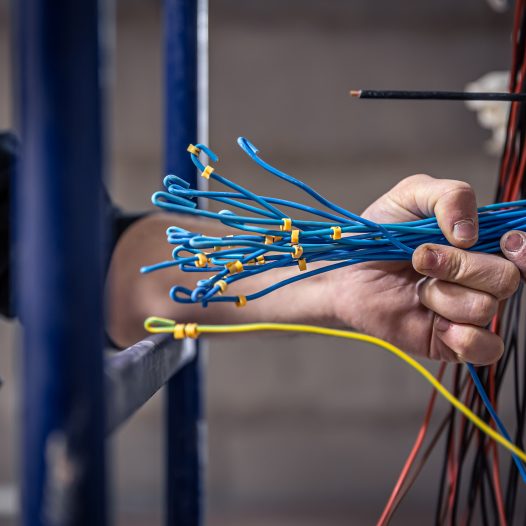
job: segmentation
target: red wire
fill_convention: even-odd
[[[381,516],[377,523],[377,526],[383,526],[387,525],[394,504],[402,486],[408,475],[418,453],[421,448],[428,429],[438,392],[434,390],[431,396],[424,416],[424,420],[421,426],[411,451],[408,456]],[[436,378],[441,381],[447,365],[444,361],[441,365]]]

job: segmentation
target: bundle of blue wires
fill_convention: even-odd
[[[213,180],[226,187],[229,191],[193,190],[188,183],[175,175],[166,176],[163,183],[166,190],[157,192],[152,197],[152,202],[163,210],[214,219],[243,233],[220,237],[211,237],[174,226],[167,229],[168,243],[175,245],[171,260],[141,268],[142,274],[177,265],[184,272],[211,273],[209,278],[198,280],[194,290],[175,285],[170,292],[171,299],[180,303],[201,303],[204,307],[213,302],[232,302],[239,306],[262,297],[282,287],[318,274],[364,262],[410,260],[415,249],[423,243],[449,244],[439,228],[435,217],[410,222],[391,224],[379,224],[359,216],[330,201],[307,184],[274,167],[260,158],[256,147],[246,138],[240,137],[237,144],[255,163],[268,172],[300,189],[318,204],[313,206],[275,197],[261,196],[217,173],[212,166],[201,163],[200,154],[206,155],[211,163],[218,162],[218,156],[204,144],[188,146],[192,161],[204,178]],[[494,204],[479,208],[479,239],[469,250],[495,254],[500,251],[500,237],[511,229],[526,230],[526,200]],[[296,266],[300,269],[297,275],[274,283],[258,292],[245,296],[234,296],[225,294],[229,284],[275,269]],[[476,387],[488,411],[503,435],[509,439],[509,434],[493,408],[473,365],[467,364]],[[199,197],[242,210],[238,213],[226,208],[217,212],[196,208]],[[309,214],[313,219],[294,219],[281,208],[295,210]],[[514,460],[523,479],[526,483],[526,470],[520,459],[514,455]],[[308,263],[327,262],[325,266],[308,271]]]
[[[151,201],[160,208],[173,212],[210,218],[243,232],[232,236],[212,237],[173,226],[167,230],[168,243],[175,245],[171,260],[142,268],[141,272],[145,273],[175,265],[185,272],[212,273],[211,277],[199,280],[193,290],[178,286],[171,288],[170,295],[173,300],[182,303],[200,303],[205,307],[212,302],[233,302],[239,305],[262,297],[288,284],[339,268],[370,261],[410,260],[415,249],[423,243],[449,244],[433,217],[411,222],[392,224],[379,224],[359,216],[330,201],[308,185],[270,165],[259,157],[257,148],[242,136],[237,141],[243,151],[260,166],[273,175],[299,188],[322,206],[316,207],[275,197],[260,196],[219,174],[209,165],[205,166],[198,157],[202,151],[213,163],[218,160],[217,155],[204,145],[188,146],[192,160],[203,176],[215,180],[231,191],[215,191],[192,189],[188,183],[175,175],[167,175],[164,180],[165,191],[155,192]],[[512,229],[526,229],[526,200],[490,205],[479,209],[479,240],[470,250],[495,254],[500,251],[499,240],[503,234]],[[228,284],[268,271],[296,265],[300,270],[297,275],[273,284],[240,300],[239,296],[225,294]],[[204,198],[238,208],[247,215],[227,209],[216,212],[197,208],[197,198]],[[282,210],[283,207],[310,214],[314,219],[302,220],[294,219]],[[308,263],[326,262],[327,265],[308,271]]]

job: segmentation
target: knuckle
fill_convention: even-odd
[[[479,294],[471,294],[471,303],[469,307],[470,317],[475,323],[483,326],[489,323],[497,311],[498,305],[497,299],[488,294],[479,293]]]
[[[450,279],[455,282],[463,280],[468,271],[468,264],[466,254],[462,251],[458,250],[454,250],[444,254],[444,257],[438,259],[442,267],[442,270],[448,279]]]
[[[470,184],[463,181],[453,180],[448,180],[447,185],[442,194],[441,199],[443,200],[446,196],[450,199],[451,197],[455,197],[466,195],[474,195],[474,191]]]
[[[519,269],[513,263],[505,261],[505,265],[497,280],[497,285],[498,293],[500,296],[505,298],[511,296],[519,287],[521,278]]]
[[[426,182],[430,179],[432,179],[432,177],[426,174],[415,174],[410,176],[406,177],[399,182],[395,187],[404,188],[408,186],[412,186],[422,182]]]
[[[459,354],[463,355],[470,352],[472,350],[476,350],[477,345],[476,342],[476,331],[471,329],[471,327],[465,327],[458,336],[457,349],[455,349]]]

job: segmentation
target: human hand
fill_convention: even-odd
[[[503,237],[503,246],[508,239],[511,249],[504,252],[511,261],[498,256],[461,250],[474,246],[478,235],[476,200],[472,188],[465,182],[436,179],[426,175],[415,175],[405,179],[371,205],[361,216],[379,223],[411,221],[436,215],[439,227],[452,246],[424,244],[415,251],[411,262],[373,262],[361,264],[329,274],[334,291],[334,310],[338,320],[359,330],[385,339],[411,353],[429,358],[455,362],[466,361],[479,365],[490,364],[499,359],[504,349],[502,338],[485,328],[497,311],[499,302],[513,294],[521,281],[518,266],[526,273],[526,234],[520,233],[520,242],[509,234]],[[511,250],[521,244],[518,250]]]

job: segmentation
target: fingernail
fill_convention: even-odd
[[[422,257],[422,270],[430,270],[434,269],[438,262],[438,255],[434,250],[430,249],[426,249]]]
[[[436,319],[435,326],[438,331],[443,332],[447,331],[449,328],[451,324],[448,320],[440,316],[437,316]]]
[[[518,233],[511,233],[505,240],[504,247],[507,251],[514,252],[519,252],[523,245],[524,239],[522,235]]]
[[[469,241],[475,239],[476,235],[476,230],[475,225],[473,220],[469,219],[459,221],[454,225],[453,232],[455,238],[461,241]]]

